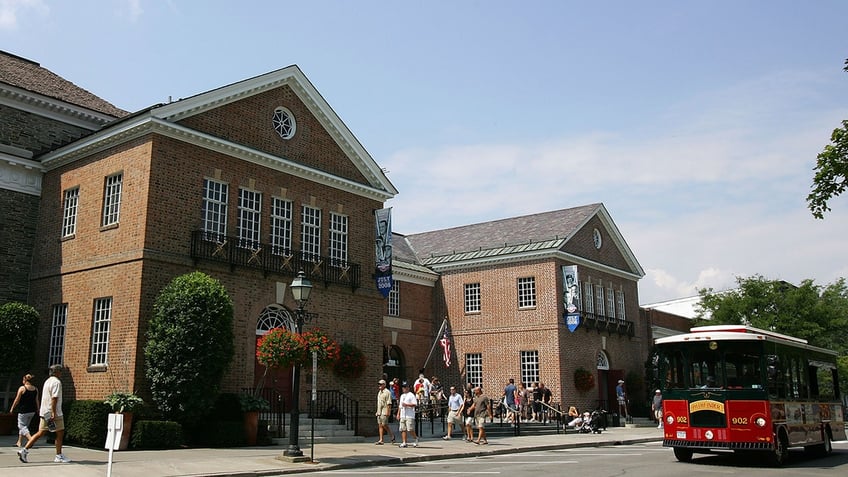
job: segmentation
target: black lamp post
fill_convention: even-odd
[[[300,376],[301,364],[294,365],[293,376],[289,444],[288,448],[284,451],[283,455],[287,457],[302,457],[303,453],[298,444],[299,424],[299,398]],[[298,305],[296,312],[296,332],[298,335],[302,334],[304,322],[307,317],[304,307],[309,298],[312,287],[311,282],[305,278],[305,273],[301,270],[293,280],[290,286],[292,294]]]

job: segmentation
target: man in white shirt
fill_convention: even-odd
[[[399,429],[401,432],[402,442],[399,447],[403,448],[407,447],[407,433],[411,432],[414,439],[413,447],[418,447],[419,439],[415,431],[415,411],[418,404],[418,401],[414,393],[410,391],[409,385],[405,380],[402,384],[402,394],[399,401],[399,407],[397,416],[399,423]]]
[[[448,401],[449,412],[447,418],[447,434],[442,438],[445,440],[450,440],[452,432],[453,425],[456,424],[458,429],[462,430],[463,420],[464,400],[462,396],[457,393],[455,386],[451,386]]]

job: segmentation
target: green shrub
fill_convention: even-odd
[[[207,417],[207,419],[217,421],[237,421],[243,419],[243,412],[241,407],[240,396],[234,393],[223,393],[219,394],[213,407],[211,415]]]
[[[134,424],[130,443],[133,449],[171,449],[180,447],[183,443],[183,437],[182,428],[179,423],[172,421],[143,421],[138,421]]]
[[[187,439],[190,445],[196,446],[219,447],[233,447],[244,446],[246,443],[243,418],[236,421],[223,421],[207,420],[195,422],[185,423],[183,427]]]
[[[0,305],[0,350],[0,374],[11,373],[16,373],[27,370],[32,365],[34,348],[40,319],[38,312],[31,306],[16,302],[11,302]]]
[[[106,439],[108,415],[111,411],[110,406],[101,401],[93,400],[76,400],[68,403],[65,419],[65,438],[67,442],[94,448],[104,448]]]
[[[152,398],[166,417],[184,423],[194,421],[205,415],[213,405],[216,398],[219,385],[232,359],[234,352],[233,321],[233,304],[224,287],[216,280],[201,272],[195,272],[174,278],[160,293],[154,305],[154,312],[147,335],[148,340],[144,350],[147,377],[150,383]]]

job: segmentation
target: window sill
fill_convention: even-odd
[[[90,373],[106,372],[108,369],[108,365],[102,364],[104,365],[91,365],[87,367],[86,371]]]

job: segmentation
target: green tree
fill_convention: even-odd
[[[816,286],[812,280],[804,280],[798,287],[783,281],[767,279],[759,275],[746,278],[737,277],[738,289],[716,293],[712,288],[699,290],[701,300],[698,306],[696,324],[748,324],[755,327],[805,339],[812,345],[834,350],[840,355],[840,387],[843,392],[848,392],[848,326],[848,288],[843,277],[826,287]]]
[[[176,278],[164,288],[157,298],[154,307],[154,313],[147,335],[148,340],[145,349],[146,375],[150,383],[152,398],[162,412],[171,419],[185,421],[203,416],[214,405],[220,383],[232,359],[234,352],[233,317],[233,307],[231,299],[220,282],[201,272],[194,272]]]
[[[815,218],[823,219],[825,212],[829,211],[828,200],[843,193],[848,185],[848,120],[843,120],[842,127],[834,129],[831,136],[831,144],[826,145],[823,151],[818,154],[811,192],[807,197],[808,207]],[[848,72],[848,59],[846,59],[844,71]]]
[[[0,306],[0,373],[13,373],[27,370],[32,365],[34,345],[37,336],[38,326],[40,318],[38,312],[31,306],[17,302],[9,302]]]

